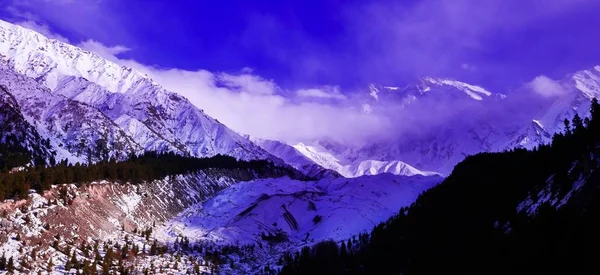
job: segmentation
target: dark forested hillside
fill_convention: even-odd
[[[277,166],[266,160],[240,161],[232,157],[219,155],[209,158],[198,158],[181,156],[173,153],[165,153],[161,154],[149,152],[139,156],[132,155],[127,161],[118,162],[113,159],[92,164],[86,165],[77,164],[73,165],[64,161],[54,166],[36,166],[17,172],[8,172],[0,173],[0,199],[16,197],[21,198],[26,197],[29,190],[34,189],[39,192],[47,190],[53,185],[68,183],[80,184],[98,180],[104,180],[135,184],[163,178],[174,175],[185,174],[206,169],[240,169],[252,171],[258,177],[275,177],[288,176],[300,179],[304,177],[300,172],[290,168]]]
[[[600,254],[600,173],[598,169],[600,133],[600,105],[594,99],[591,109],[591,117],[584,120],[577,116],[571,121],[565,121],[565,132],[555,135],[552,144],[541,146],[532,151],[517,149],[501,153],[483,153],[468,157],[454,168],[452,173],[443,183],[421,195],[415,203],[370,232],[356,237],[341,244],[324,243],[311,248],[306,247],[299,253],[286,255],[279,263],[283,265],[280,274],[526,274],[600,274],[600,266],[596,265]],[[527,197],[534,201],[530,207],[537,206],[531,214],[519,207]]]

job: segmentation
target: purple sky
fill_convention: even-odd
[[[287,88],[298,88],[319,85],[338,85],[349,88],[371,82],[394,85],[414,76],[428,75],[457,78],[494,89],[513,87],[542,74],[558,79],[566,73],[600,64],[600,18],[597,12],[600,8],[600,0],[469,0],[345,1],[338,0],[240,1],[83,0],[1,0],[6,4],[0,12],[0,17],[15,22],[27,20],[47,26],[51,31],[67,38],[74,44],[91,39],[108,46],[120,45],[132,49],[119,56],[143,63],[167,68],[235,72],[246,67],[252,68],[254,72]]]

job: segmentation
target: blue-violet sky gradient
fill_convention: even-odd
[[[76,43],[90,39],[109,46],[123,45],[131,50],[121,55],[144,63],[169,68],[233,72],[249,67],[256,73],[285,87],[296,88],[314,85],[338,85],[351,88],[371,82],[393,84],[414,76],[427,75],[458,78],[483,85],[504,87],[518,84],[541,74],[556,77],[600,63],[600,15],[600,0],[416,0],[401,1],[339,0],[318,1],[310,0],[270,1],[265,0],[183,1],[145,0],[3,0],[0,17],[11,21],[34,20]]]

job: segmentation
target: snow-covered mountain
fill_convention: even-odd
[[[21,93],[20,99],[24,108],[36,108],[25,112],[30,121],[45,119],[46,125],[38,126],[41,134],[52,138],[57,146],[63,148],[70,159],[80,159],[82,154],[81,149],[100,144],[109,156],[116,156],[120,154],[119,150],[136,152],[142,150],[170,151],[202,157],[220,154],[230,155],[242,159],[266,159],[273,158],[270,154],[209,116],[178,94],[166,90],[146,76],[134,70],[107,60],[94,53],[78,48],[56,40],[49,39],[38,33],[0,20],[0,58],[7,63],[6,68],[31,78],[50,90],[42,92],[39,88],[29,88],[36,85],[33,81],[22,79],[19,85],[6,84],[16,90],[25,90],[32,89],[36,92]],[[72,128],[71,123],[89,129],[87,134],[74,133],[81,129]],[[75,108],[83,108],[87,111],[76,112]],[[75,115],[84,115],[84,119]]]
[[[394,101],[402,103],[403,106],[408,105],[416,100],[423,100],[423,98],[427,98],[439,101],[445,101],[461,99],[470,99],[478,101],[496,99],[501,99],[506,96],[502,94],[496,94],[489,91],[482,87],[451,79],[436,78],[428,77],[422,77],[402,87],[387,86],[375,84],[368,85],[368,96],[372,103],[376,104],[382,101]]]
[[[313,177],[322,177],[326,175],[337,176],[336,172],[340,173],[338,170],[332,167],[324,165],[312,159],[298,151],[296,148],[285,143],[279,141],[256,138],[251,138],[249,139],[265,150],[281,160],[307,175]]]

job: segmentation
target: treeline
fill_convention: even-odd
[[[149,152],[139,156],[132,155],[127,161],[118,162],[113,159],[92,164],[78,164],[73,165],[63,161],[54,166],[35,166],[19,172],[12,172],[6,171],[0,174],[0,199],[13,198],[26,198],[30,188],[40,192],[47,190],[53,185],[69,183],[80,184],[100,180],[106,180],[114,182],[137,184],[167,177],[172,175],[185,174],[208,168],[229,169],[245,169],[254,171],[258,175],[288,176],[299,179],[299,173],[293,169],[279,167],[267,160],[241,161],[229,156],[218,155],[208,158],[197,158],[177,155],[173,153],[161,153]]]
[[[556,134],[551,144],[540,146],[532,150],[516,149],[500,153],[483,153],[468,157],[456,166],[452,173],[444,182],[420,195],[417,201],[371,231],[341,244],[326,242],[293,254],[287,254],[280,260],[282,274],[600,274],[600,267],[596,264],[600,254],[600,174],[598,162],[600,135],[600,106],[594,98],[591,107],[591,118],[581,120],[579,116],[565,122],[565,132]],[[536,215],[517,210],[519,204],[530,195],[537,202],[537,194],[546,187],[551,197],[537,207]],[[559,208],[555,198],[570,197],[569,202]],[[577,193],[571,193],[576,183],[587,182]]]

